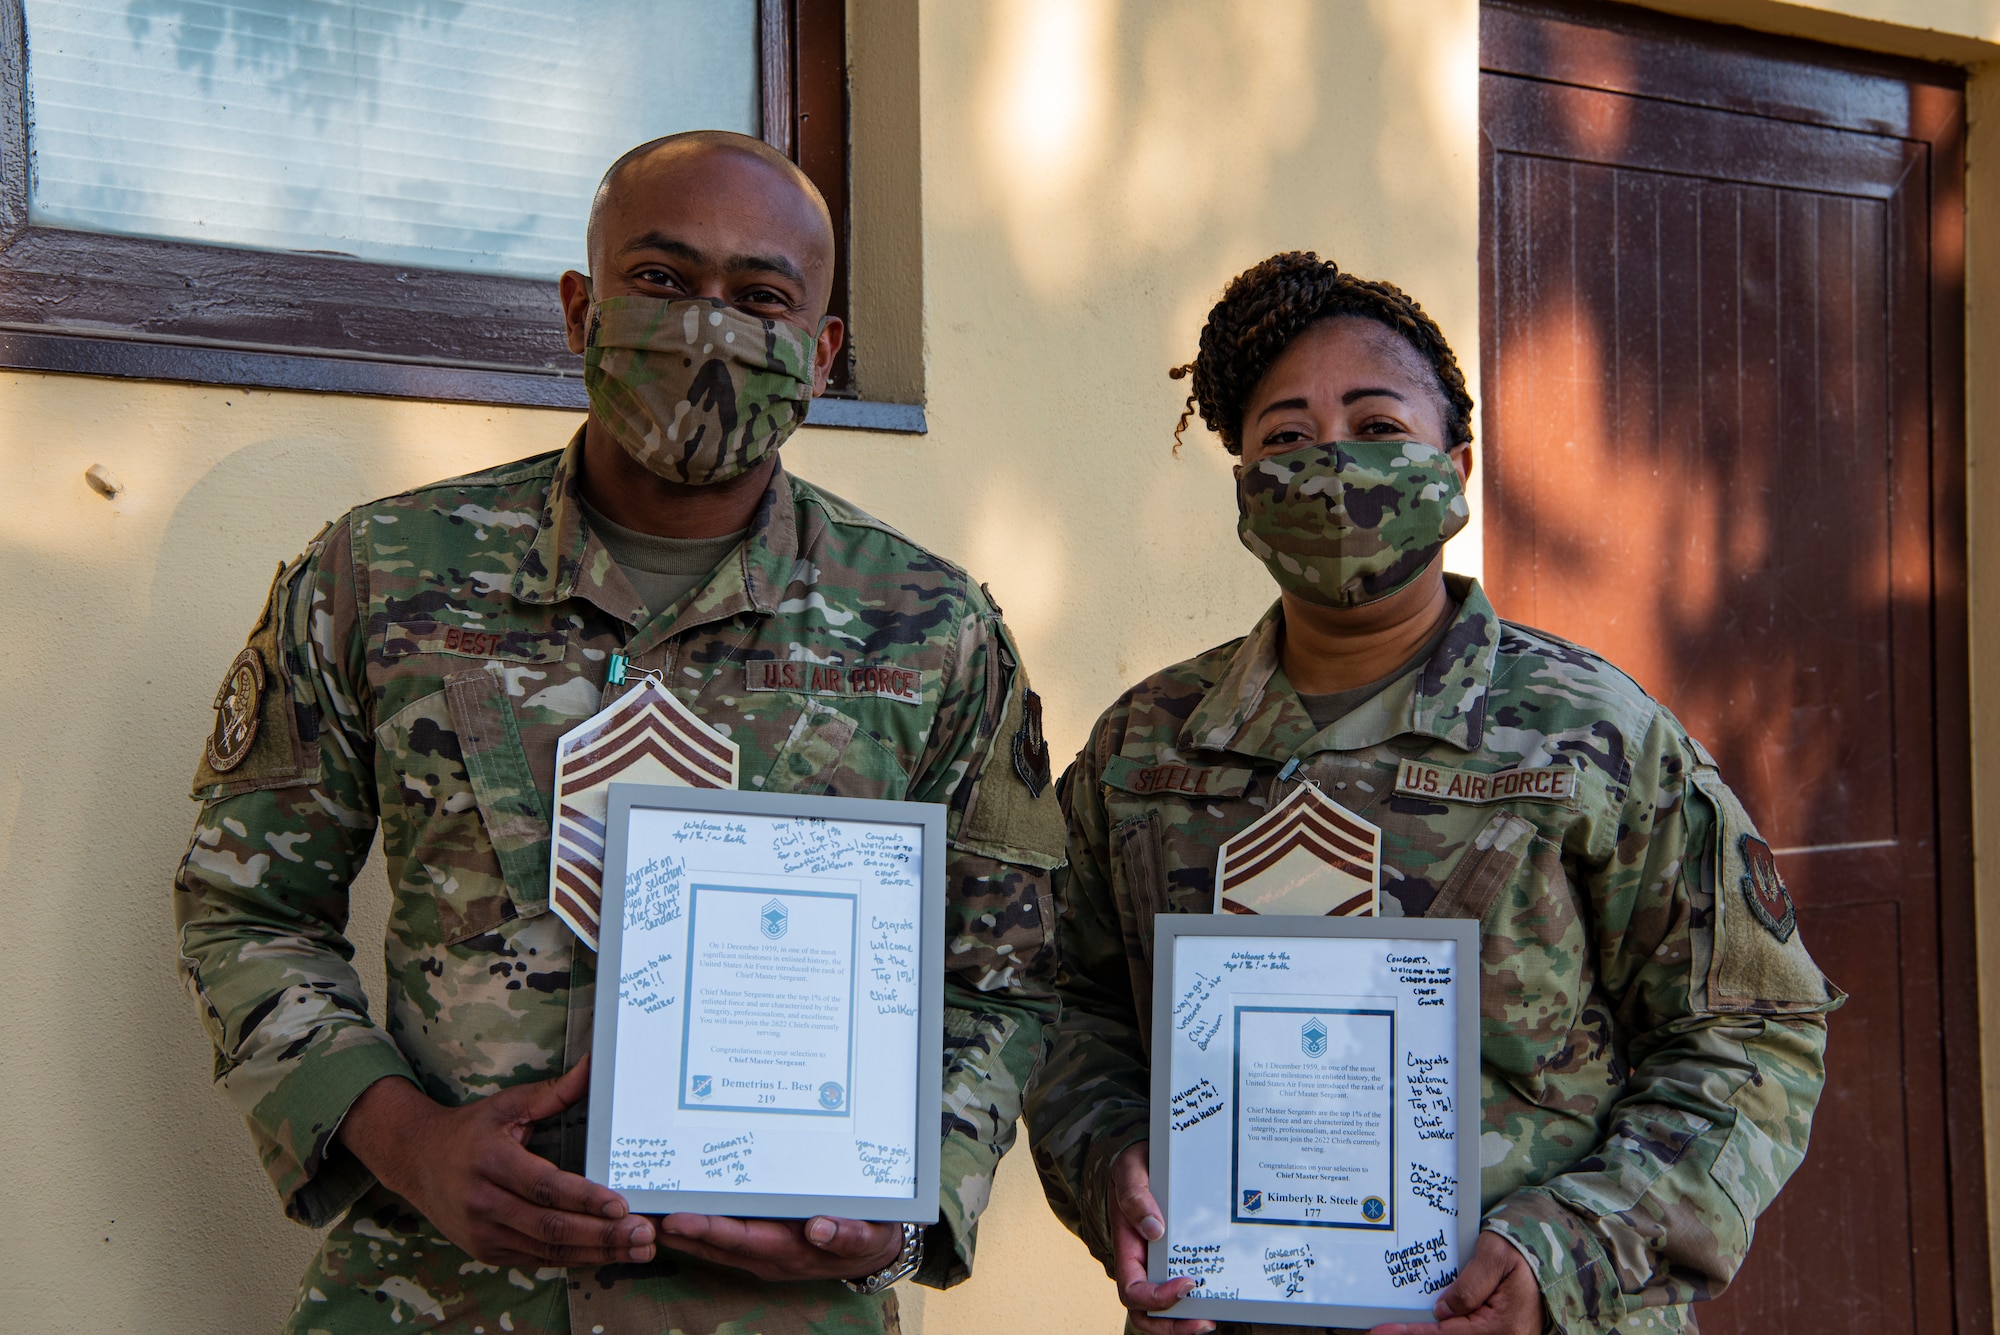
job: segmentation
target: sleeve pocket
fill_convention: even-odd
[[[462,761],[511,898],[521,918],[547,910],[551,826],[548,799],[534,779],[515,717],[495,673],[478,667],[445,679],[446,704],[460,743]]]

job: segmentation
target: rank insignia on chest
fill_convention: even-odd
[[[609,784],[618,782],[733,789],[738,786],[738,747],[700,719],[650,675],[634,689],[563,736],[557,744],[549,888],[551,907],[593,951],[597,946],[603,874],[603,853]]]
[[[1378,909],[1382,836],[1380,828],[1346,810],[1310,783],[1303,783],[1273,809],[1220,846],[1217,865],[1217,911],[1250,914],[1286,914],[1320,916],[1376,916]]]
[[[239,767],[249,755],[258,730],[260,705],[265,684],[265,671],[258,651],[246,647],[232,663],[214,700],[216,720],[206,748],[208,765],[217,773],[226,773]]]
[[[1754,917],[1781,943],[1788,941],[1795,930],[1796,920],[1794,904],[1776,866],[1774,855],[1766,841],[1746,832],[1740,836],[1739,845],[1744,867],[1739,886]]]

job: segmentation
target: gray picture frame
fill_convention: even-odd
[[[1472,1254],[1480,1226],[1478,1116],[1480,931],[1478,922],[1460,919],[1184,914],[1160,914],[1155,919],[1150,1162],[1151,1188],[1168,1228],[1161,1238],[1148,1244],[1148,1280],[1158,1285],[1168,1279],[1167,1257],[1173,1239],[1170,1182],[1172,1071],[1168,1056],[1174,1031],[1173,983],[1178,942],[1184,938],[1269,937],[1452,941],[1459,948],[1451,1011],[1455,1025],[1454,1056],[1459,1071],[1474,1073],[1461,1088],[1453,1146],[1457,1166],[1456,1231],[1461,1263]],[[1187,1297],[1159,1316],[1247,1323],[1364,1329],[1387,1322],[1429,1322],[1433,1295],[1421,1295],[1411,1308]],[[1341,991],[1339,985],[1300,985],[1300,993]]]
[[[622,1192],[632,1210],[644,1214],[693,1213],[770,1218],[804,1218],[825,1215],[877,1222],[931,1224],[938,1220],[943,1024],[945,807],[939,804],[635,784],[614,784],[609,787],[592,1052],[590,1106],[605,1112],[588,1120],[585,1175],[600,1185],[609,1181],[613,1105],[628,848],[633,810],[657,810],[873,822],[919,827],[922,832],[921,907],[917,1034],[931,1036],[916,1052],[915,1189],[910,1198],[703,1190],[638,1190]]]

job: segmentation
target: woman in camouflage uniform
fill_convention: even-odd
[[[1110,706],[1062,783],[1071,865],[1061,899],[1063,1017],[1025,1110],[1050,1204],[1108,1268],[1140,1331],[1195,1335],[1211,1322],[1154,1318],[1195,1282],[1147,1283],[1144,1245],[1164,1228],[1147,1175],[1152,919],[1158,913],[1212,913],[1217,848],[1305,781],[1382,829],[1381,913],[1475,918],[1482,923],[1480,1119],[1482,1230],[1477,1248],[1435,1309],[1446,1335],[1694,1329],[1690,1303],[1719,1294],[1743,1261],[1755,1221],[1802,1159],[1823,1076],[1826,1014],[1840,999],[1808,957],[1770,853],[1703,747],[1629,678],[1584,648],[1499,619],[1475,581],[1442,573],[1442,545],[1466,523],[1472,400],[1438,326],[1395,286],[1356,278],[1311,254],[1290,252],[1262,262],[1232,281],[1203,328],[1188,404],[1238,457],[1239,536],[1278,582],[1279,600],[1246,636],[1152,675]]]

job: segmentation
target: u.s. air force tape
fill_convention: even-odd
[[[937,670],[905,668],[880,663],[824,664],[802,661],[758,660],[744,665],[744,689],[748,692],[785,692],[824,697],[875,698],[915,705],[924,702],[926,688],[936,686]]]
[[[1578,794],[1578,771],[1567,765],[1518,767],[1482,774],[1405,759],[1399,765],[1395,787],[1397,794],[1476,804],[1515,801],[1569,802]]]

